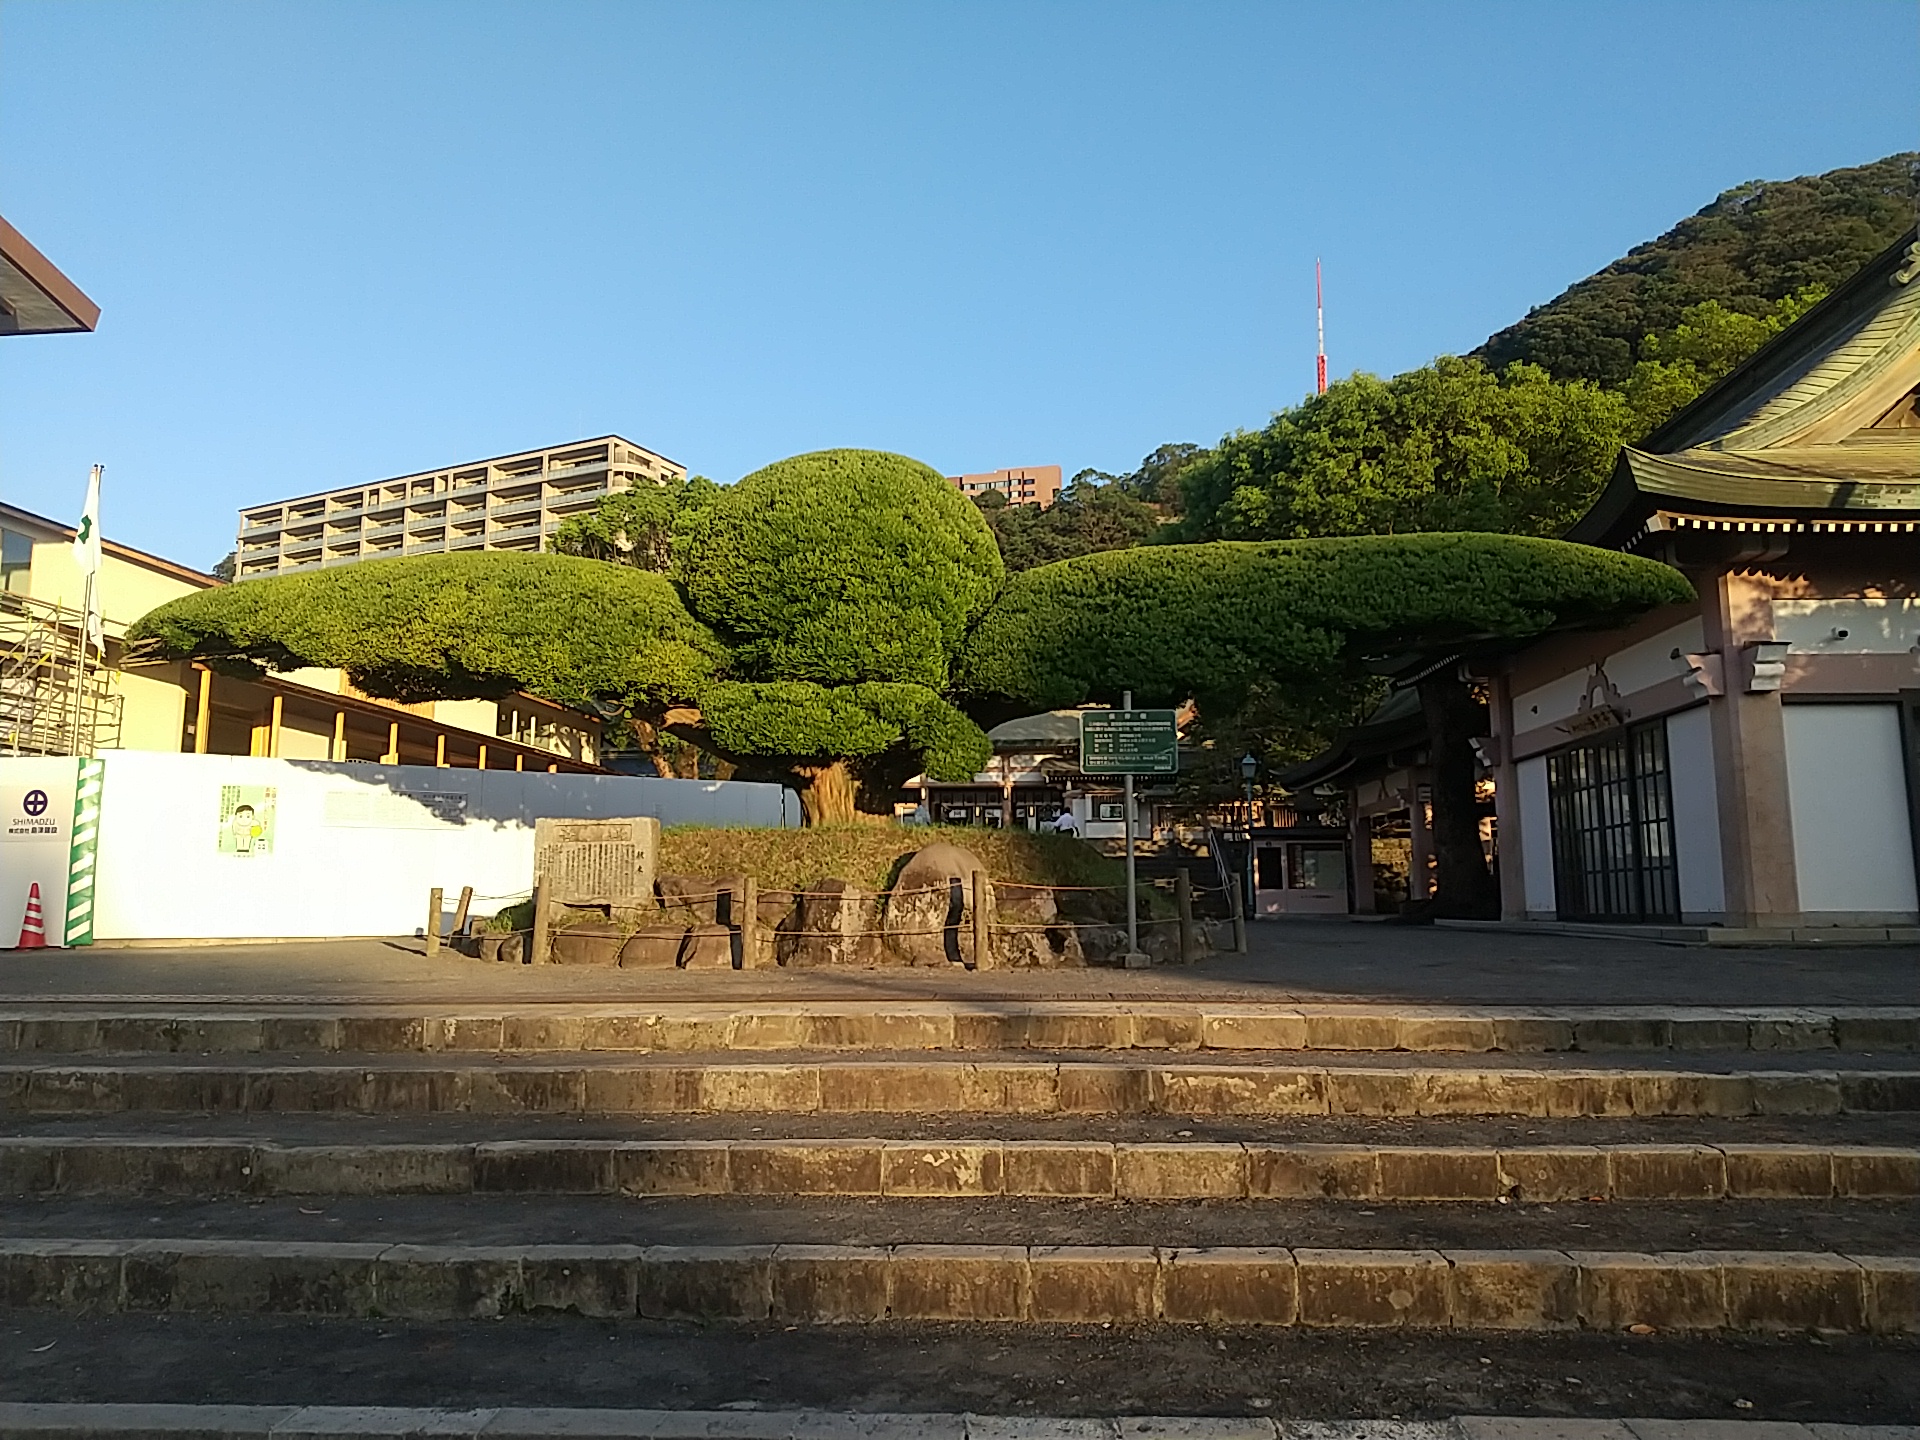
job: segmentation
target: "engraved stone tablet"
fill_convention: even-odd
[[[538,818],[535,823],[535,883],[550,887],[550,899],[561,904],[642,907],[650,905],[659,847],[659,821],[651,816],[613,819],[574,819]]]

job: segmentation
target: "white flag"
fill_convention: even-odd
[[[82,515],[73,540],[73,551],[76,564],[84,576],[93,576],[99,571],[101,564],[101,544],[99,532],[99,504],[102,467],[97,465],[92,468]]]
[[[96,578],[101,566],[101,539],[99,531],[99,510],[100,484],[103,467],[95,464],[91,471],[82,515],[72,543],[75,562],[85,578],[85,627],[87,639],[95,648],[105,651],[101,599]]]

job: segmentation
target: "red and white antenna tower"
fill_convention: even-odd
[[[1321,261],[1316,257],[1316,309],[1317,335],[1317,393],[1324,394],[1327,390],[1327,365],[1324,341],[1324,315],[1321,274]]]

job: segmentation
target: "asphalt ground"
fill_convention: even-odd
[[[1825,1200],[1592,1201],[1539,1203],[1288,1200],[1129,1201],[978,1197],[968,1199],[734,1195],[682,1197],[566,1196],[489,1193],[452,1195],[213,1198],[59,1196],[0,1199],[0,1234],[12,1238],[191,1239],[524,1246],[537,1244],[640,1245],[906,1244],[1155,1246],[1165,1248],[1264,1246],[1324,1248],[1828,1251],[1861,1255],[1908,1255],[1920,1233],[1920,1201]]]
[[[133,997],[196,997],[203,1000],[324,999],[378,1002],[677,1001],[857,999],[1050,999],[1365,1000],[1433,1003],[1790,1006],[1920,1004],[1920,946],[1735,948],[1676,947],[1636,939],[1457,930],[1328,919],[1255,922],[1248,956],[1216,955],[1192,966],[1133,971],[1099,968],[975,973],[959,969],[820,969],[737,972],[510,966],[467,958],[447,949],[428,961],[421,939],[351,940],[0,952],[0,997],[81,1001]]]
[[[505,1405],[842,1410],[1048,1415],[1164,1414],[1439,1419],[1454,1415],[1618,1416],[1900,1424],[1920,1419],[1920,1340],[1554,1333],[1524,1335],[1369,1333],[1155,1326],[923,1324],[808,1326],[586,1320],[569,1316],[415,1324],[277,1317],[79,1316],[14,1313],[0,1317],[0,1399],[28,1401],[467,1406]]]

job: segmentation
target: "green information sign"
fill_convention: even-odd
[[[1081,711],[1080,769],[1087,774],[1175,774],[1178,770],[1176,711],[1169,709],[1153,710]]]

